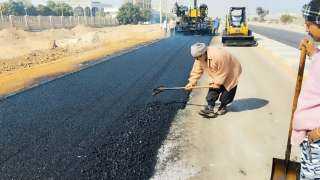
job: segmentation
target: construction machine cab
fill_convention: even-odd
[[[222,38],[222,43],[225,45],[232,45],[236,46],[249,45],[255,45],[257,44],[252,35],[251,31],[248,26],[246,18],[246,8],[244,7],[230,7],[229,12],[226,17],[226,23]]]
[[[242,24],[245,23],[245,18],[246,20],[245,13],[245,8],[231,8],[229,18],[230,18],[230,22],[233,27],[241,27]]]
[[[212,33],[212,23],[211,23],[209,18],[208,17],[208,7],[206,4],[202,4],[198,6],[197,0],[192,1],[194,2],[193,6],[191,6],[187,7],[182,5],[178,5],[178,3],[175,3],[174,13],[175,12],[177,16],[176,32],[182,32],[186,34],[206,34],[211,35]]]

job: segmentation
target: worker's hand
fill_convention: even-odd
[[[314,45],[308,38],[304,38],[300,43],[299,49],[302,50],[304,47],[306,50],[307,55],[311,57],[312,56],[318,52],[319,51]]]
[[[185,90],[189,92],[191,92],[193,90],[193,86],[194,88],[195,86],[191,84],[187,84],[185,87]]]
[[[220,87],[220,85],[214,83],[210,83],[209,86],[214,89],[219,89]]]

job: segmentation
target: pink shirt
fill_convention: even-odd
[[[299,97],[297,109],[294,115],[293,128],[292,136],[291,140],[293,145],[299,145],[303,140],[306,136],[306,132],[320,127],[320,51],[312,57],[312,63],[309,70],[309,77],[305,81]]]

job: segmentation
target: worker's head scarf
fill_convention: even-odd
[[[303,16],[307,22],[308,21],[309,21],[314,23],[318,25],[320,25],[320,0],[313,0],[308,4],[304,5],[302,10]]]
[[[206,44],[202,43],[197,43],[191,46],[191,55],[195,58],[197,58],[201,56],[207,51],[207,47]]]

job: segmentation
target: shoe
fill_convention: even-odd
[[[217,116],[218,115],[214,112],[214,108],[209,106],[207,106],[207,107],[199,112],[199,116],[200,115],[206,118],[216,118]]]
[[[223,108],[219,108],[217,112],[218,115],[225,115],[228,111],[226,107],[221,107]]]
[[[207,106],[203,109],[199,111],[201,112],[198,113],[206,114],[211,112],[211,110],[212,112],[214,108],[211,106]]]

